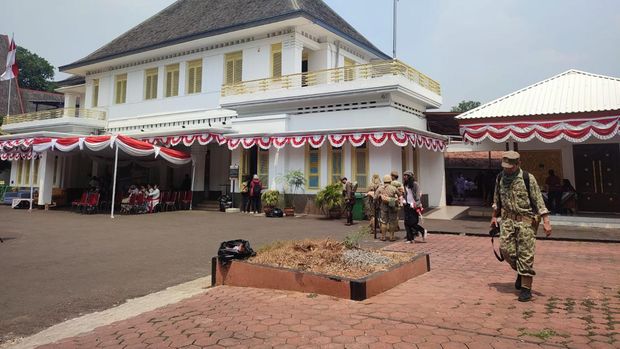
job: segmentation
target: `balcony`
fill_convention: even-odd
[[[437,108],[441,102],[441,89],[439,83],[402,62],[397,60],[391,61],[382,61],[365,64],[287,75],[263,79],[251,80],[229,85],[223,85],[221,91],[221,106],[226,107],[231,107],[285,99],[316,97],[338,93],[387,90],[399,88],[414,97],[418,97],[423,103]]]
[[[16,115],[6,116],[2,126],[2,130],[11,133],[18,133],[36,131],[49,131],[86,133],[87,134],[95,130],[105,128],[107,121],[106,112],[92,109],[70,108],[60,108]]]

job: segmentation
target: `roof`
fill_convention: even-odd
[[[73,75],[63,80],[57,81],[56,83],[57,87],[67,87],[85,84],[85,76]]]
[[[455,118],[455,116],[459,115],[459,112],[443,112],[427,111],[423,114],[425,114],[429,131],[439,134],[448,136],[449,135],[460,135],[459,130],[459,126]]]
[[[456,117],[458,119],[494,118],[499,117],[552,115],[574,113],[594,112],[620,110],[620,78],[606,76],[575,70],[568,71],[539,82],[475,108]]]
[[[378,49],[321,0],[179,0],[166,8],[87,56],[73,63],[60,67],[61,71],[167,46],[256,26],[298,17],[304,17],[332,32],[343,37],[385,59],[390,57]]]

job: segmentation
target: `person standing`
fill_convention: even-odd
[[[515,288],[521,291],[517,300],[524,302],[530,301],[533,278],[536,274],[533,268],[535,249],[536,230],[542,216],[545,235],[550,236],[552,229],[549,218],[549,212],[546,207],[538,184],[534,176],[520,169],[520,154],[514,151],[503,152],[502,161],[503,171],[498,175],[494,192],[493,215],[491,221],[491,227],[500,227],[500,252],[503,257],[517,273]],[[501,224],[498,225],[498,220],[501,216]]]
[[[254,174],[252,181],[250,183],[250,206],[251,212],[255,213],[259,213],[261,204],[261,200],[262,184],[257,174]]]
[[[355,201],[355,191],[352,182],[345,177],[341,178],[341,182],[343,185],[343,192],[345,207],[345,214],[347,219],[346,226],[349,226],[353,224],[353,216],[352,212]]]
[[[160,203],[160,191],[157,184],[154,184],[152,188],[151,188],[149,184],[148,202],[148,212],[151,213],[155,212],[155,211],[157,207]]]
[[[375,192],[382,184],[380,176],[377,174],[373,174],[370,185],[369,184],[368,190],[365,197],[365,207],[366,215],[369,219],[369,226],[372,233],[375,228],[375,219],[377,215],[377,210],[378,210],[375,206]]]
[[[462,201],[466,200],[465,199],[466,187],[467,181],[461,172],[459,174],[455,182],[455,185],[457,193],[457,198]]]
[[[250,186],[250,178],[247,174],[243,179],[241,183],[241,199],[242,197],[241,204],[241,212],[248,213],[250,212],[250,202],[249,198]]]
[[[545,188],[547,192],[548,196],[548,201],[550,210],[552,214],[558,214],[561,208],[561,204],[562,194],[563,190],[561,181],[559,177],[555,175],[554,170],[550,169],[548,172],[548,176],[545,181]]]
[[[386,241],[386,234],[388,231],[390,235],[389,237],[390,241],[395,241],[395,233],[397,226],[399,197],[397,188],[392,185],[392,179],[391,175],[385,175],[383,181],[383,185],[376,191],[375,196],[381,207],[380,218],[381,241]]]
[[[423,241],[425,241],[428,234],[426,229],[419,224],[422,209],[420,189],[418,182],[415,179],[412,171],[406,171],[403,175],[405,193],[402,200],[403,202],[404,218],[406,233],[406,243],[412,243],[414,240],[416,235],[421,235]]]

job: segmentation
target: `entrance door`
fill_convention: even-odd
[[[602,144],[598,145],[573,145],[575,172],[576,189],[578,193],[578,209],[582,211],[605,212],[620,212],[620,149],[618,144]]]

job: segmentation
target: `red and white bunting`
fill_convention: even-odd
[[[204,145],[214,141],[221,145],[226,144],[230,150],[236,149],[241,145],[244,149],[248,149],[256,145],[263,149],[269,149],[271,146],[277,149],[281,149],[287,145],[297,148],[303,147],[307,144],[314,148],[319,148],[323,146],[327,140],[332,147],[341,147],[347,142],[356,147],[364,144],[369,141],[373,146],[380,147],[384,145],[390,140],[400,148],[409,144],[419,147],[425,147],[430,150],[437,151],[444,151],[446,147],[446,141],[423,135],[410,132],[400,131],[386,131],[384,132],[371,132],[319,135],[272,136],[242,137],[227,136],[211,134],[197,134],[191,135],[147,138],[146,141],[152,144],[163,144],[173,146],[177,145],[182,142],[186,146],[190,146],[195,142]]]
[[[503,143],[509,139],[513,139],[520,142],[526,142],[536,138],[545,143],[553,143],[563,139],[575,143],[583,142],[591,137],[593,137],[603,140],[610,139],[620,133],[620,116],[614,116],[610,117],[588,118],[577,119],[533,121],[523,122],[475,124],[465,124],[460,126],[460,131],[465,140],[477,143],[488,139],[498,143]]]
[[[154,158],[161,157],[172,164],[181,165],[191,162],[191,155],[183,152],[172,149],[162,148],[143,141],[120,135],[116,136],[105,135],[107,136],[76,137],[64,138],[35,138],[32,144],[32,149],[37,153],[41,153],[49,150],[54,151],[69,152],[77,150],[82,150],[85,148],[95,152],[104,150],[109,148],[113,149],[115,145],[124,152],[132,156],[139,157],[153,156]]]

